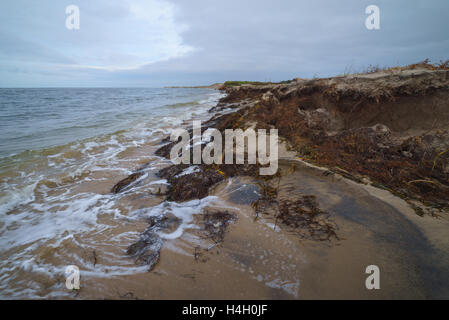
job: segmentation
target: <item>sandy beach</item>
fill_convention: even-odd
[[[116,293],[108,291],[112,283],[126,293],[118,297],[142,299],[182,299],[186,297],[200,299],[442,299],[449,295],[448,265],[449,243],[445,236],[449,225],[447,199],[447,166],[445,148],[447,144],[446,100],[448,79],[446,70],[436,70],[425,64],[387,70],[376,73],[318,80],[296,80],[290,84],[250,85],[230,86],[226,88],[227,96],[211,109],[212,115],[206,126],[221,129],[228,127],[261,127],[273,125],[279,129],[283,141],[277,175],[268,179],[261,177],[249,167],[232,165],[201,165],[192,170],[187,166],[168,166],[157,174],[170,184],[163,192],[170,201],[159,212],[164,219],[151,221],[139,240],[127,252],[140,263],[148,265],[150,272],[105,282],[102,293],[117,299]],[[375,264],[382,270],[382,291],[369,291],[365,286],[365,267]],[[165,233],[171,234],[182,225],[185,214],[172,214],[181,206],[194,207],[199,211],[188,217],[190,225],[177,240],[163,238]],[[365,95],[360,108],[345,109],[352,99]],[[418,139],[425,142],[411,151],[396,152]],[[98,291],[91,288],[78,292],[80,297],[95,298]],[[135,177],[131,176],[118,184],[117,192],[134,183]],[[166,156],[173,144],[168,143],[156,151],[156,155]],[[422,175],[415,183],[399,182],[406,176]],[[414,169],[414,158],[423,165]],[[336,141],[332,149],[328,149],[328,141]],[[399,164],[404,172],[394,172]],[[433,112],[438,112],[440,118],[432,118]],[[389,173],[388,179],[382,176],[382,172]],[[343,150],[336,156],[339,147]]]

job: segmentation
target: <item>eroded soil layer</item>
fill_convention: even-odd
[[[215,109],[226,108],[230,105],[240,104],[238,111],[215,118],[212,122],[220,129],[226,128],[247,127],[255,122],[258,128],[276,128],[303,160],[325,166],[356,181],[369,181],[378,187],[387,189],[405,199],[416,200],[430,207],[447,210],[449,206],[449,70],[435,70],[431,65],[422,64],[400,69],[394,69],[370,74],[311,80],[296,79],[288,84],[257,86],[246,85],[226,88],[227,95]],[[417,213],[421,213],[417,205]]]

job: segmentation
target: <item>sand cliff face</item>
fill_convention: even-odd
[[[374,125],[380,123],[384,124],[394,131],[403,133],[442,128],[446,128],[448,124],[449,112],[447,101],[449,94],[449,70],[438,70],[416,69],[393,73],[383,72],[364,75],[355,75],[323,79],[309,80],[295,79],[291,84],[283,85],[251,86],[230,87],[225,89],[229,95],[223,101],[231,101],[235,102],[246,98],[259,99],[259,103],[264,105],[296,107],[299,114],[307,117],[309,125],[315,120],[321,124],[325,130],[329,132]],[[313,119],[315,113],[322,114]]]
[[[221,100],[215,110],[235,107],[237,112],[220,117],[217,123],[233,127],[244,127],[257,122],[257,128],[277,128],[281,137],[285,138],[303,160],[328,167],[331,173],[337,172],[357,181],[371,181],[375,186],[384,188],[410,201],[418,213],[423,213],[413,199],[437,209],[449,209],[449,70],[435,68],[425,64],[404,68],[397,68],[375,73],[312,80],[296,79],[288,84],[282,84],[261,86],[247,85],[226,88],[227,97]]]

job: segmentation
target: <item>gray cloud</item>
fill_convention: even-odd
[[[42,1],[37,7],[30,1],[4,0],[0,6],[0,40],[8,38],[0,51],[1,86],[23,85],[38,86],[56,85],[73,86],[85,85],[100,86],[153,86],[208,83],[232,79],[276,81],[296,77],[331,76],[349,69],[356,71],[371,64],[380,66],[412,63],[427,58],[437,61],[448,58],[449,46],[448,22],[449,2],[445,0],[426,1],[386,0],[307,1],[237,0],[218,1],[194,0],[159,1],[152,7],[139,7],[137,11],[143,20],[130,21],[129,4],[141,4],[140,0],[87,2],[83,1]],[[68,33],[64,26],[64,7],[72,3],[80,5],[82,20],[81,32]],[[365,28],[365,7],[371,4],[379,5],[381,12],[381,30],[371,32]],[[92,70],[92,66],[126,66],[127,64],[143,66],[128,70]],[[29,5],[29,10],[22,12],[19,7]]]

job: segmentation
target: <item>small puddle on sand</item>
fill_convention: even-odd
[[[449,285],[447,262],[447,246],[431,244],[417,224],[413,222],[414,216],[407,217],[400,210],[366,191],[362,186],[334,176],[324,176],[321,171],[297,165],[293,171],[290,162],[280,161],[282,176],[279,182],[278,196],[292,200],[304,195],[314,195],[321,210],[328,212],[336,227],[338,238],[322,241],[303,239],[276,221],[275,216],[261,215],[255,221],[255,212],[251,205],[260,195],[261,189],[252,178],[242,177],[228,179],[211,190],[211,196],[218,196],[220,204],[211,204],[203,208],[213,219],[208,221],[204,214],[194,216],[192,225],[185,229],[181,237],[173,240],[164,240],[159,261],[151,272],[108,278],[86,278],[78,298],[173,299],[365,299],[447,298]],[[381,290],[367,290],[365,286],[365,268],[370,265],[378,265],[381,273]],[[220,237],[211,237],[206,230],[220,230]],[[216,217],[230,217],[225,226]],[[223,216],[213,216],[216,212]]]

